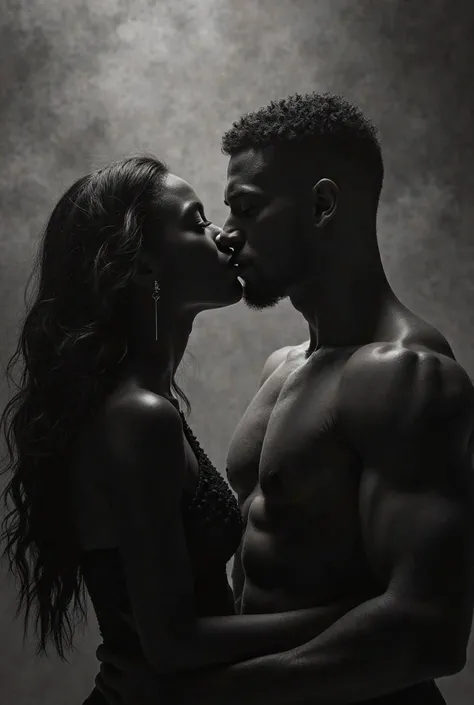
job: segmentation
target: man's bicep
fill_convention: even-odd
[[[467,497],[457,496],[452,487],[443,488],[439,483],[432,487],[416,488],[398,487],[395,481],[387,482],[381,469],[365,468],[360,487],[360,519],[366,553],[373,573],[382,588],[432,612],[436,612],[452,622],[467,625],[466,620],[472,608],[474,568],[472,500]],[[468,472],[468,464],[466,459],[466,467],[457,471]]]
[[[474,593],[474,512],[472,462],[469,444],[469,428],[472,423],[472,407],[461,399],[450,399],[442,390],[438,382],[438,390],[429,402],[414,395],[413,403],[417,410],[406,409],[411,422],[408,428],[405,422],[383,429],[384,443],[367,446],[367,458],[360,487],[360,516],[366,550],[374,572],[384,587],[409,602],[429,619],[438,618],[458,635],[462,632],[467,640],[471,623]]]

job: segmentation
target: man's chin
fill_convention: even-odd
[[[243,295],[243,301],[248,308],[252,310],[259,311],[276,306],[280,301],[286,298],[286,294],[277,293],[276,291],[271,291],[268,289],[260,288],[248,282],[244,282]]]

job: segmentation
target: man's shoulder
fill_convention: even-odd
[[[260,378],[259,387],[263,386],[266,381],[280,365],[296,355],[304,355],[305,352],[309,344],[309,340],[297,345],[293,345],[285,346],[274,351],[267,359],[264,365]]]
[[[399,427],[412,424],[437,415],[448,417],[457,412],[474,408],[474,388],[466,372],[455,359],[425,345],[403,343],[398,341],[373,343],[359,348],[349,359],[345,366],[341,379],[339,393],[340,412],[348,419],[357,419],[358,424],[363,423],[368,430],[389,424]]]
[[[401,381],[403,376],[423,372],[422,378],[433,382],[433,375],[450,378],[464,379],[470,382],[468,375],[459,363],[454,358],[428,345],[419,343],[405,343],[401,341],[391,341],[387,342],[375,342],[358,348],[350,357],[345,366],[343,376],[353,378],[370,375],[375,375],[382,380],[393,379],[394,376],[399,376]]]

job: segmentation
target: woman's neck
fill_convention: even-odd
[[[158,323],[156,334],[154,325],[135,326],[133,342],[130,346],[128,371],[130,376],[137,385],[169,399],[173,400],[172,383],[189,341],[193,321],[188,318],[173,316],[165,317],[162,313],[158,318]]]

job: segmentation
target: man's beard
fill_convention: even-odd
[[[258,311],[273,307],[288,296],[287,287],[281,282],[272,281],[260,275],[257,279],[244,280],[243,295],[243,300],[249,309]]]
[[[243,296],[243,301],[250,309],[257,310],[261,310],[273,307],[281,301],[289,296],[291,290],[295,287],[302,285],[310,269],[311,257],[306,257],[303,249],[299,256],[295,256],[285,273],[277,277],[270,277],[261,272],[258,267],[254,267],[249,274],[249,279],[244,279]]]
[[[258,289],[254,285],[250,285],[245,284],[243,291],[243,300],[247,307],[250,309],[258,311],[273,307],[286,297],[286,295],[282,295],[272,294],[268,291]]]

